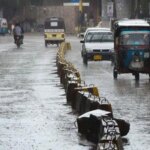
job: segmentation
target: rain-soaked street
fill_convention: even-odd
[[[56,72],[56,60],[57,46],[50,46],[46,49],[44,45],[43,35],[32,36],[30,35],[25,35],[24,45],[21,46],[21,48],[17,49],[13,42],[13,38],[10,36],[0,37],[0,134],[0,150],[69,150],[86,150],[91,148],[90,143],[85,140],[86,139],[81,140],[74,125],[76,118],[72,113],[70,106],[66,105],[66,99],[64,90],[60,84],[60,80]]]
[[[56,54],[58,49],[55,45],[46,47],[45,49],[43,37],[42,35],[25,35],[24,45],[18,50],[14,44],[11,36],[0,37],[0,134],[0,149],[5,150],[83,150],[91,150],[92,144],[88,142],[77,133],[77,129],[74,125],[77,116],[72,113],[71,106],[66,105],[66,100],[64,88],[60,84],[60,80],[56,72],[57,71],[56,64]],[[150,110],[149,112],[150,105],[150,84],[148,75],[140,75],[140,79],[139,84],[135,82],[134,77],[130,74],[118,76],[118,80],[114,80],[112,72],[113,68],[110,62],[89,62],[88,66],[83,65],[81,55],[81,45],[78,38],[73,36],[67,37],[67,41],[71,42],[72,50],[67,52],[66,59],[74,64],[81,74],[81,79],[85,81],[88,84],[93,84],[97,86],[101,96],[106,97],[112,105],[114,116],[121,119],[128,120],[131,126],[128,135],[123,138],[125,150],[150,150]]]
[[[81,76],[81,78],[87,85],[92,84],[93,84],[98,87],[100,94],[100,96],[105,97],[107,98],[112,105],[114,116],[114,117],[123,119],[129,121],[130,125],[130,130],[127,136],[123,137],[124,145],[124,149],[127,150],[149,150],[150,148],[150,109],[149,111],[150,105],[150,84],[149,77],[148,75],[140,74],[140,80],[137,84],[133,75],[131,74],[124,74],[118,75],[118,79],[116,80],[113,79],[113,67],[110,62],[105,61],[101,62],[88,62],[88,66],[85,66],[82,61],[81,52],[81,48],[80,39],[76,40],[75,38],[71,43],[72,47],[72,50],[68,52],[66,56],[67,60],[71,61],[79,71]]]

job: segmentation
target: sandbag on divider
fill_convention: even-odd
[[[57,68],[58,72],[58,76],[59,74],[60,78],[64,67],[67,65],[65,61],[59,61],[58,64],[58,70]]]
[[[72,79],[72,80],[77,80],[76,73],[72,71],[71,69],[70,70],[68,69],[68,64],[65,65],[61,73],[60,79],[61,78],[61,82],[64,86],[65,90],[67,87],[68,80],[71,80]],[[68,74],[72,74],[72,75],[70,75],[70,78],[68,78]],[[78,79],[80,81],[80,79]],[[72,77],[72,78],[71,78]]]
[[[72,92],[72,96],[71,103],[72,109],[76,109],[77,102],[78,100],[78,96],[77,98],[78,91],[82,91],[81,88],[81,87],[85,87],[86,86],[84,82],[80,80],[80,82],[78,82],[77,87],[76,86]]]
[[[113,118],[113,113],[112,106],[109,102],[105,97],[100,97],[100,104],[98,108],[104,110],[111,112]]]
[[[90,95],[92,94],[88,92],[84,92],[84,93],[81,98],[79,106],[79,112],[78,110],[79,115],[81,115],[88,111],[90,110],[88,109],[90,106],[90,100],[88,99],[89,95]],[[89,104],[89,105],[88,106],[88,104]]]
[[[79,97],[81,99],[77,99],[79,98],[77,97],[75,101],[76,101],[77,105],[76,106],[77,111],[80,115],[84,113],[92,110],[99,109],[111,112],[111,117],[113,117],[113,113],[111,104],[109,102],[106,98],[102,97],[95,96],[88,92],[80,91],[80,92],[76,94],[80,95],[78,94],[82,95]],[[79,88],[74,88],[77,89]]]
[[[117,123],[113,118],[109,116],[110,117],[106,116],[102,116],[101,118],[93,116],[94,118],[95,119],[101,121],[101,123],[100,121],[101,126],[100,130],[101,134],[99,134],[99,141],[103,139],[102,138],[106,139],[107,138],[108,140],[111,140],[114,136],[119,135],[120,135],[120,131]],[[103,137],[107,137],[105,138]]]
[[[73,99],[71,101],[71,105],[73,109],[77,109],[78,104],[77,103],[81,100],[78,99],[77,94],[79,94],[81,93],[77,93],[80,91],[83,92],[82,94],[84,94],[85,91],[85,93],[89,93],[87,94],[88,96],[92,94],[98,96],[99,96],[99,93],[97,87],[96,87],[92,85],[88,86],[84,84],[86,83],[82,83],[77,85],[79,86],[75,88],[73,94]],[[87,107],[85,107],[85,112],[87,112],[89,110],[91,109],[87,109],[90,107],[88,107],[90,102],[88,100],[87,103]]]
[[[68,72],[68,70],[64,68],[67,68],[67,64],[66,67],[63,68],[61,79],[61,83],[63,84],[65,91],[66,91],[67,86],[66,75]]]
[[[65,76],[67,72],[68,71],[64,69],[67,68],[67,63],[63,65],[62,68],[62,69],[60,73],[60,83],[64,85],[65,83]]]
[[[99,143],[100,142],[104,143],[105,140],[106,142],[110,141],[112,137],[113,138],[113,142],[114,140],[116,145],[117,142],[118,147],[122,147],[122,144],[120,140],[120,136],[123,136],[129,132],[130,124],[125,121],[121,119],[119,119],[113,118],[111,112],[103,110],[97,109],[96,110],[90,111],[84,114],[83,114],[77,118],[78,130],[78,132],[84,134],[87,138],[89,140],[95,143]],[[119,125],[118,122],[121,122],[122,126]],[[117,134],[118,136],[116,136]],[[122,128],[123,127],[125,128]]]
[[[68,42],[66,42],[66,50],[71,50],[71,44]]]
[[[104,97],[100,97],[92,96],[90,97],[89,98],[90,102],[91,100],[90,108],[90,112],[92,110],[99,109],[111,112],[113,118],[113,112],[112,107],[108,100]]]
[[[68,63],[67,68],[64,69],[66,69],[71,73],[72,73],[78,78],[81,80],[79,71],[75,68],[73,64],[68,62],[67,65]]]
[[[69,42],[62,42],[60,46],[59,51],[60,52],[64,54],[65,54],[67,50],[71,50],[71,46]]]
[[[58,72],[58,66],[59,68],[58,63],[60,60],[60,54],[58,52],[56,56],[56,62],[57,70]]]
[[[71,102],[74,97],[74,90],[77,86],[78,85],[78,81],[72,80],[74,81],[70,80],[72,81],[68,81],[66,92],[66,95],[67,103],[71,103]]]
[[[66,52],[66,51],[71,49],[71,47],[70,43],[63,42],[62,44],[61,42],[61,44],[58,51],[56,58],[57,61],[61,60],[65,60],[65,56],[64,56]]]
[[[120,135],[117,135],[111,139],[112,140],[107,139],[107,135],[105,135],[97,145],[97,149],[95,150],[123,150],[123,145],[122,140]]]
[[[120,136],[124,136],[127,135],[128,131],[129,133],[130,128],[130,124],[126,121],[122,119],[113,118],[111,117],[116,123],[118,128],[119,128],[119,131],[116,132],[119,132]],[[105,122],[106,126],[107,126],[109,122],[108,122],[106,117],[102,120]],[[109,119],[109,118],[108,117],[108,119]]]
[[[102,123],[100,131],[102,134],[99,138],[99,144],[97,145],[97,149],[104,150],[102,149],[123,150],[123,146],[122,141],[120,134],[120,130],[118,125],[115,119],[109,117],[103,116],[101,120],[101,125]],[[96,117],[95,119],[97,119]]]
[[[110,112],[98,109],[96,110],[90,111],[82,115],[77,118],[78,132],[84,134],[88,140],[93,141],[91,142],[97,143],[99,142],[99,138],[103,136],[104,131],[100,129],[104,129],[101,127],[102,123],[101,122],[102,116],[110,116],[111,114]]]
[[[84,86],[80,86],[75,89],[75,90],[79,91],[83,91],[91,93],[92,95],[99,96],[99,92],[97,87],[93,85],[88,85]]]
[[[78,131],[80,131],[80,133],[84,133],[88,139],[90,139],[95,142],[99,142],[97,149],[97,150],[101,150],[98,148],[106,148],[103,146],[111,146],[111,144],[117,146],[115,147],[110,147],[118,150],[122,150],[122,145],[120,135],[126,135],[129,131],[130,125],[126,121],[119,119],[117,119],[113,118],[112,109],[111,105],[106,99],[106,98],[99,97],[98,89],[97,88],[93,88],[85,87],[81,86],[81,81],[79,72],[76,69],[72,64],[66,61],[64,56],[67,50],[71,48],[70,43],[65,43],[64,41],[61,45],[57,54],[56,62],[57,66],[58,73],[60,77],[61,82],[64,86],[66,91],[67,101],[72,103],[71,104],[72,108],[76,110],[79,114],[82,114],[86,112],[89,113],[95,111],[95,109],[99,109],[97,110],[105,112],[101,117],[91,114],[89,118],[85,117],[80,118],[79,116],[77,120],[78,126]],[[109,123],[111,124],[107,124],[105,128],[104,125],[103,117],[109,117]],[[111,121],[114,120],[116,125],[116,121],[119,125],[114,128]],[[122,132],[118,135],[118,131]],[[116,137],[113,133],[117,133]],[[118,127],[119,126],[119,130],[117,129]],[[69,77],[72,76],[74,77]],[[89,111],[92,110],[94,111]],[[119,145],[120,142],[120,147]]]
[[[77,112],[77,113],[81,114],[81,111],[83,113],[84,108],[85,110],[84,106],[85,108],[84,104],[87,98],[90,93],[88,92],[78,91],[77,93],[76,100],[76,104],[75,109]]]
[[[69,88],[68,85],[69,87],[68,83],[69,85],[69,81],[76,81],[80,84],[81,83],[81,79],[80,78],[77,74],[78,74],[78,72],[74,72],[71,70],[66,69],[66,71],[64,81],[64,86],[66,91],[66,93]]]
[[[130,129],[130,123],[129,122],[122,119],[120,119],[114,118],[114,119],[117,123],[119,127],[121,136],[126,136],[128,133]]]
[[[78,132],[84,134],[88,140],[93,142],[96,143],[97,143],[97,149],[102,150],[123,150],[122,141],[120,134],[119,128],[117,123],[114,119],[109,116],[109,112],[101,110],[98,111],[102,111],[102,114],[99,113],[95,114],[91,110],[91,114],[88,115],[90,116],[84,115],[89,113],[86,113],[83,115],[77,118],[78,130]],[[95,112],[97,111],[96,109]]]

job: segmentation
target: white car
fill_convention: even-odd
[[[111,60],[113,59],[114,49],[114,43],[113,34],[110,30],[110,29],[105,28],[101,28],[96,30],[96,29],[85,32],[84,39],[80,41],[82,44],[82,49],[81,54],[83,58],[83,61],[86,65],[88,62],[89,61],[96,61],[107,60]]]
[[[87,28],[84,34],[84,36],[90,31],[110,31],[111,32],[110,28],[99,27],[95,26],[97,27],[91,27]]]
[[[90,27],[85,30],[85,32],[83,32],[79,33],[78,37],[83,38],[85,37],[85,34],[86,36],[89,31],[94,31],[101,30],[99,31],[103,30],[107,31],[105,30],[111,31],[110,28],[99,27],[97,26],[95,27]]]

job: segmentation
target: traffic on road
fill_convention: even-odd
[[[86,67],[83,63],[82,57],[80,56],[81,50],[82,45],[77,43],[80,43],[80,39],[79,39],[74,38],[70,40],[72,46],[72,50],[67,52],[66,56],[67,60],[72,62],[79,71],[81,75],[81,79],[88,85],[94,84],[93,85],[98,87],[100,94],[101,97],[105,97],[109,100],[112,105],[114,116],[127,120],[130,124],[130,130],[127,136],[123,137],[124,149],[127,150],[134,150],[149,149],[149,142],[150,137],[149,132],[149,122],[150,124],[149,115],[150,115],[149,110],[150,103],[149,98],[150,97],[149,93],[149,89],[150,85],[149,78],[146,74],[141,74],[140,79],[138,82],[135,79],[131,74],[120,74],[119,79],[115,80],[113,76],[113,66],[110,61],[90,61]]]
[[[1,110],[0,127],[1,125],[1,138],[2,144],[0,145],[1,149],[27,149],[31,150],[36,149],[40,150],[47,149],[69,149],[74,150],[91,149],[95,149],[95,144],[87,140],[83,135],[78,133],[78,130],[74,123],[79,115],[73,113],[71,106],[67,104],[67,101],[65,95],[65,90],[60,81],[60,79],[57,73],[56,58],[57,52],[59,48],[56,44],[45,47],[44,38],[41,33],[32,34],[26,34],[24,40],[24,44],[19,48],[16,47],[12,36],[8,35],[0,38],[0,70],[1,82],[0,86]],[[65,57],[67,61],[71,62],[80,73],[82,81],[89,85],[94,85],[98,88],[100,97],[106,97],[111,104],[115,118],[119,118],[128,121],[130,124],[130,132],[122,138],[124,150],[135,150],[148,149],[150,140],[149,129],[150,120],[149,119],[149,108],[150,104],[149,99],[149,79],[146,74],[141,74],[140,80],[137,82],[134,77],[128,74],[124,74],[120,75],[119,79],[115,80],[113,76],[113,64],[109,61],[90,61],[87,66],[83,62],[82,55],[81,57],[82,46],[78,37],[66,35],[66,41],[70,43],[72,49],[66,53]]]

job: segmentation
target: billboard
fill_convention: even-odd
[[[79,0],[71,0],[72,3],[79,3]]]
[[[113,2],[108,2],[107,5],[107,14],[109,17],[113,17]]]

